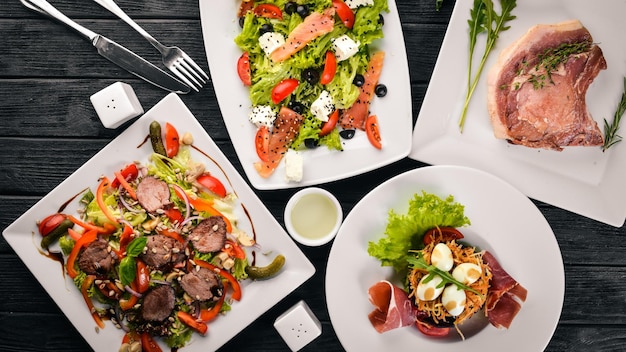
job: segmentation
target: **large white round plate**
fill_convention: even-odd
[[[357,204],[347,217],[335,240],[329,256],[326,278],[326,291],[328,308],[333,326],[344,348],[349,351],[503,351],[542,351],[549,342],[559,320],[564,296],[564,271],[560,250],[549,224],[534,204],[523,194],[497,177],[475,169],[455,166],[431,166],[410,171],[393,178],[374,189]],[[413,195],[423,191],[443,197],[453,195],[456,201],[465,206],[465,213],[471,221],[472,225],[462,229],[468,242],[489,250],[495,256],[506,271],[528,290],[528,297],[509,329],[498,329],[489,325],[465,340],[439,340],[427,337],[411,326],[397,329],[381,334],[377,333],[368,320],[368,315],[374,308],[368,300],[368,288],[381,279],[394,280],[400,286],[390,267],[381,267],[378,260],[368,255],[367,249],[369,241],[376,241],[383,236],[389,210],[404,214]]]

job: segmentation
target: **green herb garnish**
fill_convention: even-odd
[[[501,12],[499,15],[494,9],[494,5],[492,0],[474,0],[473,8],[470,10],[469,29],[469,56],[467,92],[462,114],[458,125],[462,133],[469,104],[469,103],[477,85],[483,69],[489,55],[495,45],[500,33],[510,28],[506,23],[517,17],[510,14],[516,6],[516,0],[500,0]],[[472,77],[472,64],[474,51],[478,35],[486,31],[487,37],[486,46],[476,73]]]
[[[544,50],[544,52],[537,57],[537,63],[534,67],[534,73],[530,73],[522,69],[517,75],[529,74],[528,82],[532,83],[535,90],[543,88],[547,82],[553,85],[552,73],[558,69],[559,65],[563,64],[572,56],[588,51],[592,43],[588,41],[582,41],[584,42],[570,43],[563,43],[557,47]],[[524,68],[528,68],[527,64]]]
[[[608,121],[604,118],[604,132],[605,134],[604,143],[601,150],[606,151],[610,147],[615,144],[621,141],[622,137],[617,134],[619,128],[619,124],[622,116],[626,110],[626,77],[624,77],[624,91],[622,94],[621,100],[618,106],[614,116],[613,122],[609,125]]]
[[[426,283],[433,279],[436,275],[442,278],[442,282],[436,286],[439,288],[443,287],[449,284],[455,284],[458,288],[472,292],[482,297],[481,293],[462,283],[457,280],[448,272],[442,270],[433,265],[428,265],[421,254],[422,253],[417,252],[417,256],[411,256],[407,257],[407,261],[412,268],[417,269],[428,271],[428,275],[424,278],[424,283]]]
[[[436,11],[439,11],[440,10],[443,3],[443,0],[436,0]]]
[[[126,256],[120,262],[119,271],[119,275],[122,285],[128,285],[135,279],[136,275],[136,261],[135,257],[139,256],[142,252],[147,242],[147,237],[139,237],[131,241],[127,247],[126,252]]]

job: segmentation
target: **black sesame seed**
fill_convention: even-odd
[[[340,136],[344,139],[351,139],[353,138],[355,134],[355,130],[353,129],[346,129],[339,132]]]
[[[360,74],[356,74],[353,80],[353,84],[358,87],[362,87],[365,82],[364,76]]]
[[[375,88],[375,93],[378,97],[382,97],[386,96],[387,92],[387,88],[386,85],[382,84],[378,84]]]

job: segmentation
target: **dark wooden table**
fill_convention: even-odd
[[[17,0],[8,0],[0,6],[0,168],[0,228],[5,228],[122,131],[104,129],[89,100],[90,95],[117,81],[124,81],[132,85],[146,111],[165,96],[166,92],[138,79],[97,55],[89,44],[66,27],[26,10]],[[606,225],[539,202],[534,202],[551,224],[561,249],[565,266],[566,288],[562,315],[554,336],[547,347],[547,351],[605,351],[626,350],[626,254],[625,230]],[[89,347],[4,240],[0,237],[0,351],[85,351]],[[310,351],[337,351],[343,349],[331,326],[323,294],[327,258],[331,245],[316,248],[301,247],[317,268],[315,276],[244,330],[221,349],[225,351],[275,351],[288,349],[272,325],[276,317],[301,299],[309,304],[323,325],[323,335],[304,349]],[[434,0],[398,0],[410,65],[413,111],[417,117],[455,1],[446,0],[441,11],[436,13]],[[207,67],[197,1],[137,0],[119,0],[119,4],[148,31],[165,43],[179,45],[203,66]],[[52,3],[80,23],[115,40],[156,64],[161,63],[157,52],[134,31],[92,1],[57,0]],[[408,158],[352,179],[322,185],[339,197],[346,215],[366,193],[388,178],[424,165]],[[210,84],[198,92],[181,97],[239,171],[243,173],[223,123],[213,88]],[[281,224],[284,205],[295,190],[256,192]],[[111,350],[116,350],[117,342],[112,342]]]

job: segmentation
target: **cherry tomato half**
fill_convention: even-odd
[[[418,320],[416,320],[416,325],[419,331],[424,334],[428,336],[440,337],[444,337],[448,335],[450,328],[444,328],[432,326],[426,323],[424,323]]]
[[[376,115],[371,115],[366,119],[365,126],[366,131],[368,139],[373,146],[378,149],[382,149],[381,139],[381,135],[380,135],[378,123]]]
[[[327,135],[333,131],[338,121],[339,115],[339,110],[335,110],[329,117],[328,121],[324,122],[321,128],[320,134],[318,135],[323,136]]]
[[[336,73],[337,66],[337,62],[335,54],[331,51],[327,51],[325,58],[325,64],[320,79],[320,83],[324,85],[329,84],[333,80]]]
[[[279,82],[272,90],[271,94],[273,103],[277,104],[283,100],[291,94],[297,87],[300,82],[296,79],[291,78],[289,79],[285,79]]]
[[[266,125],[261,125],[258,129],[255,136],[255,146],[256,152],[259,157],[262,161],[269,161],[269,156],[268,152],[269,146],[269,129]]]
[[[164,140],[166,151],[167,157],[171,158],[177,155],[179,150],[180,143],[179,139],[179,135],[175,127],[168,122],[165,125],[165,142]]]
[[[332,0],[333,5],[335,9],[336,13],[347,28],[352,29],[355,21],[355,16],[352,10],[344,1],[340,0]]]
[[[196,178],[196,180],[199,184],[220,197],[223,198],[225,197],[227,193],[225,187],[221,181],[215,177],[207,173],[204,173]]]
[[[281,19],[282,21],[283,15],[282,17],[282,12],[278,6],[271,4],[261,4],[254,7],[254,14],[259,17],[263,17],[273,19]]]
[[[237,64],[237,72],[240,79],[245,86],[251,86],[251,70],[250,65],[249,56],[248,52],[244,52],[239,58]]]
[[[58,213],[50,215],[45,218],[40,222],[38,227],[39,231],[42,236],[46,236],[55,229],[66,219],[65,215]]]

